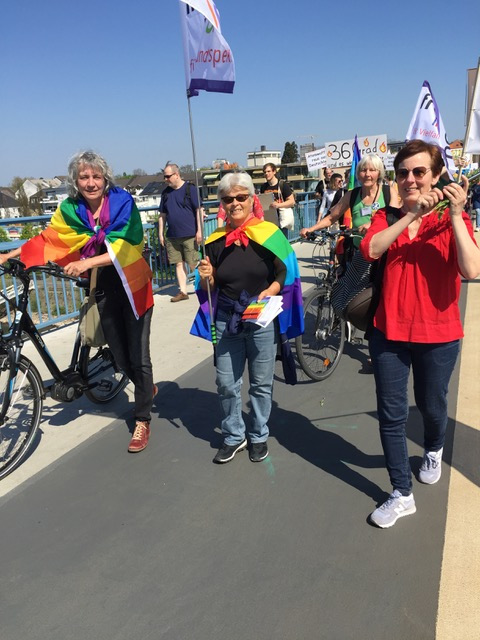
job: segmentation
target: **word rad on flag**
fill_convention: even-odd
[[[188,97],[195,96],[202,90],[213,92],[232,93],[235,81],[235,71],[233,55],[228,44],[221,34],[220,22],[218,10],[212,0],[191,0],[187,3],[183,0],[179,0],[184,50],[185,73]]]
[[[456,170],[443,122],[436,102],[428,82],[424,80],[413,116],[406,135],[406,140],[419,139],[439,147],[447,169],[452,178]]]

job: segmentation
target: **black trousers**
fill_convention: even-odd
[[[137,320],[124,290],[116,288],[114,292],[97,292],[97,301],[101,322],[105,337],[112,352],[119,368],[123,370],[134,385],[135,420],[150,421],[153,398],[153,376],[150,352],[150,331],[153,307]]]

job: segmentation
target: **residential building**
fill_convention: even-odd
[[[20,217],[20,206],[18,202],[11,196],[6,193],[2,190],[0,190],[0,218],[4,219],[15,218]]]
[[[277,150],[267,150],[266,145],[261,145],[260,150],[254,149],[256,150],[247,152],[247,169],[259,167],[263,167],[263,165],[270,162],[278,166],[280,164],[281,160],[282,153]]]
[[[58,186],[45,188],[39,193],[32,197],[32,204],[34,204],[33,200],[40,197],[39,201],[43,214],[53,214],[61,203],[64,200],[68,197],[66,181],[65,181]]]

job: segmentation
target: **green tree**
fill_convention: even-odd
[[[298,162],[299,157],[298,148],[295,142],[293,141],[291,142],[286,142],[285,145],[284,150],[281,161],[282,164],[293,163]]]
[[[7,242],[11,241],[11,240],[7,232],[4,227],[0,227],[0,242]]]
[[[38,227],[36,227],[32,224],[28,223],[23,226],[20,236],[20,239],[24,240],[28,240],[38,235],[39,235],[40,231]]]

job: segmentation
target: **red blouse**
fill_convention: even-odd
[[[452,341],[463,337],[458,301],[460,293],[460,277],[454,235],[447,209],[440,221],[434,212],[423,218],[416,237],[410,240],[407,227],[392,244],[388,251],[380,302],[374,317],[374,326],[381,330],[389,340],[423,343],[442,343]],[[372,223],[360,245],[363,256],[370,262],[369,247],[372,236],[388,227],[385,210],[379,210],[372,219]],[[463,219],[472,238],[473,230],[469,216],[463,211]]]

